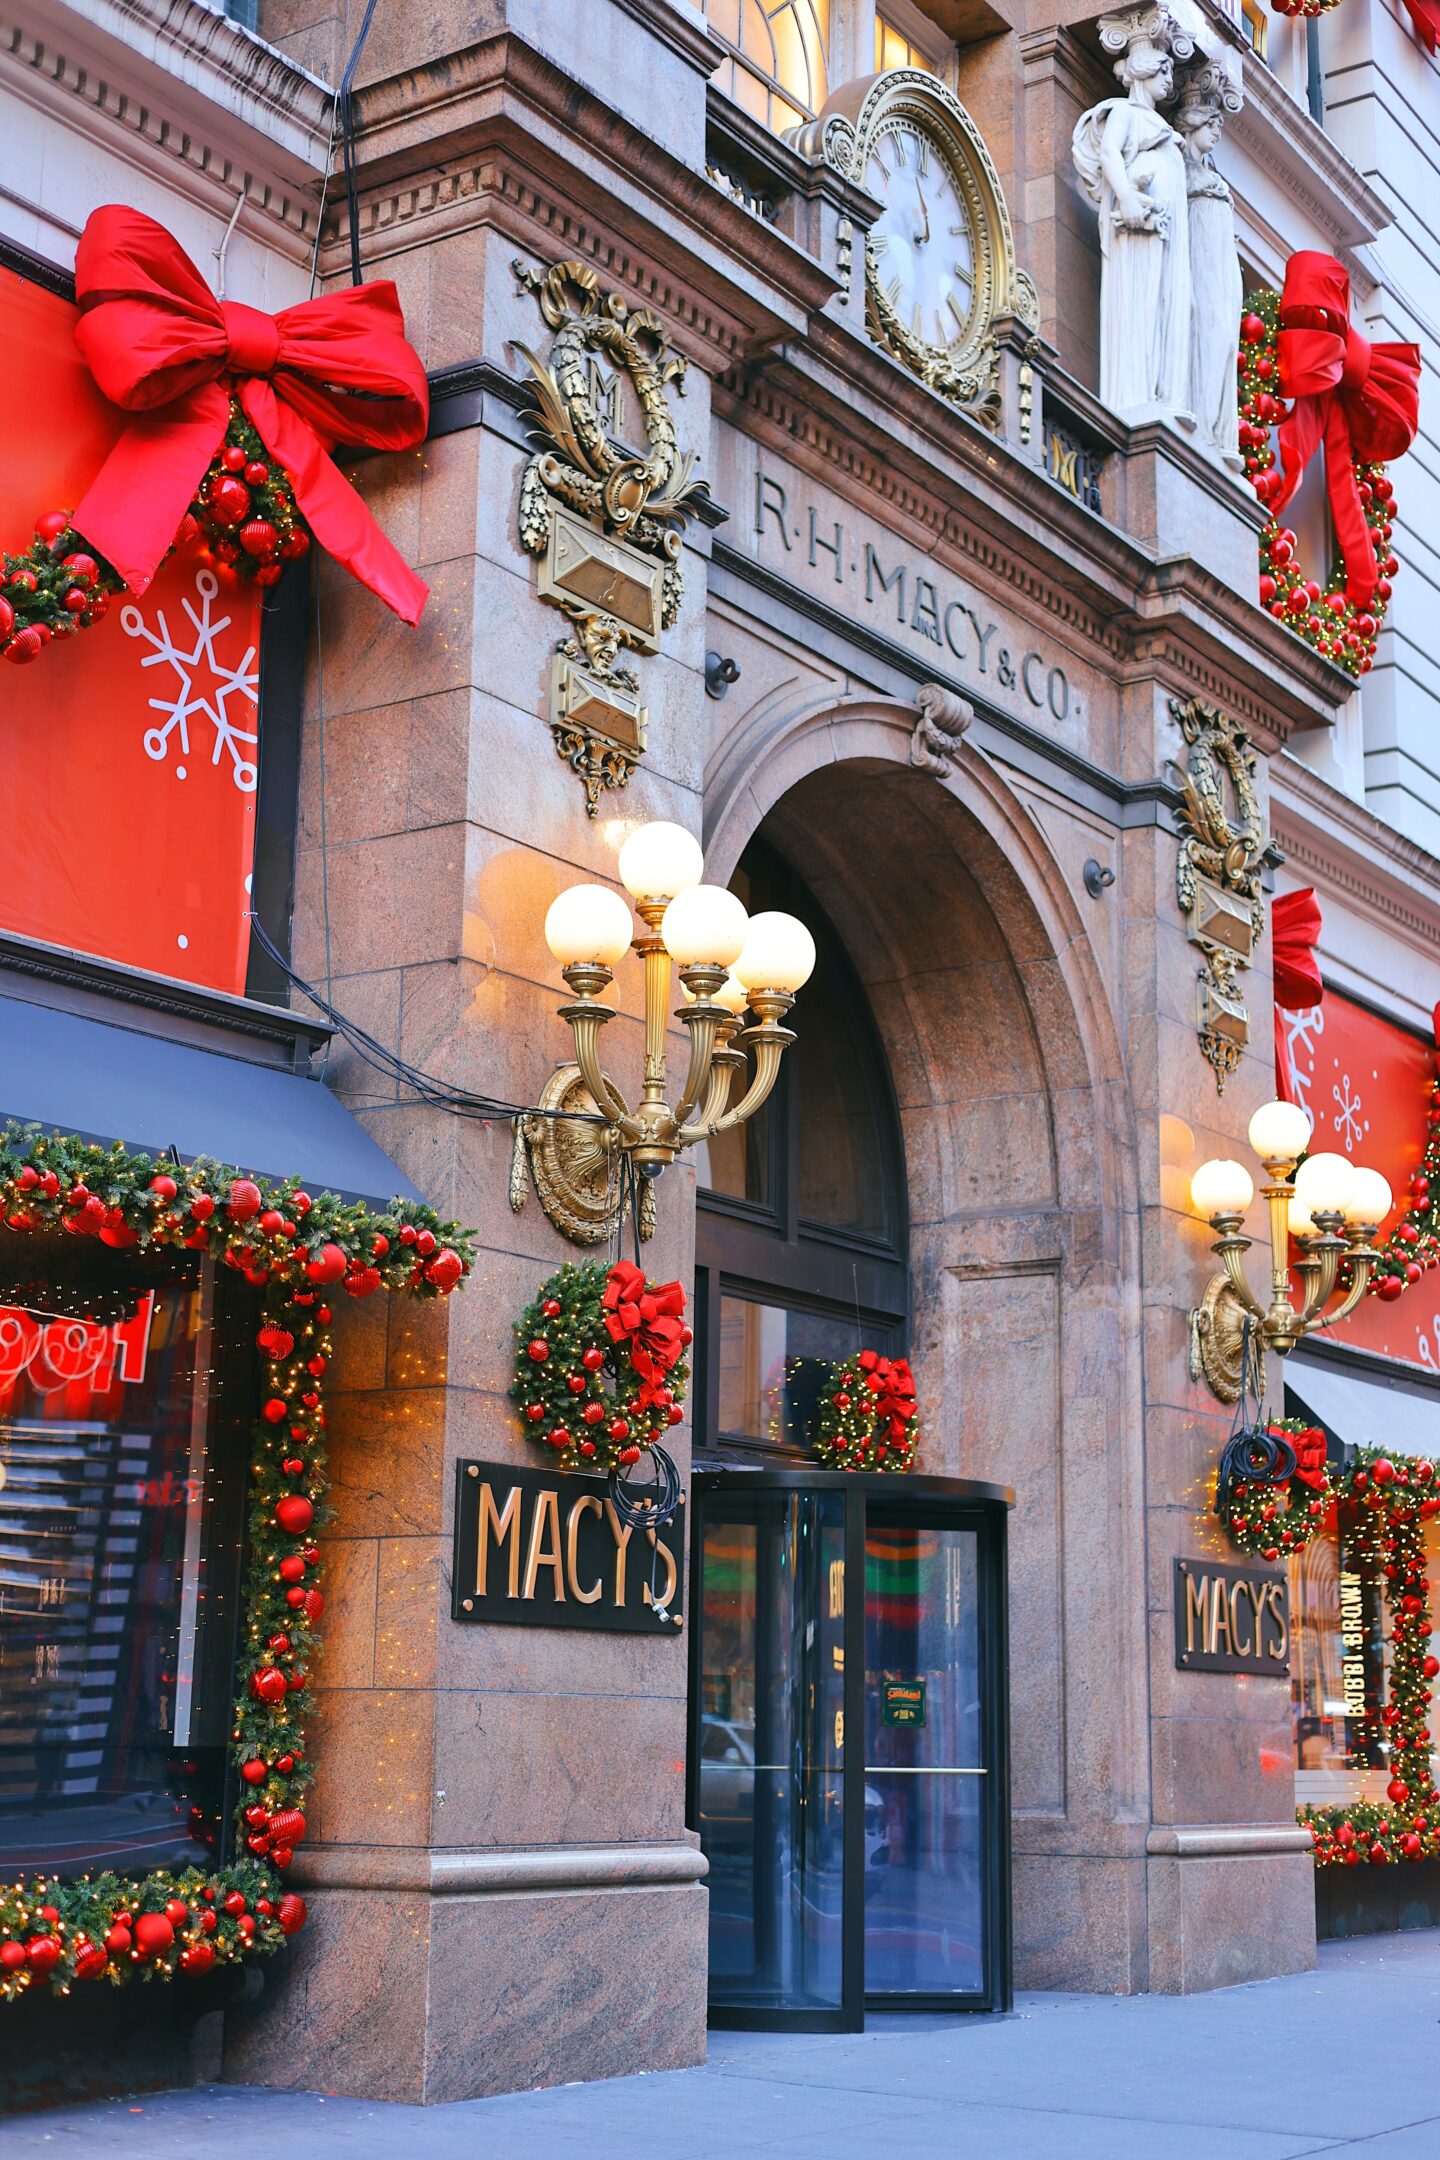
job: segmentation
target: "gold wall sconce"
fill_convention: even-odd
[[[619,875],[645,928],[637,936],[630,904],[611,887],[584,883],[561,892],[547,913],[544,936],[573,998],[558,1009],[573,1032],[575,1059],[555,1069],[534,1112],[517,1119],[510,1201],[518,1213],[525,1196],[525,1151],[542,1207],[554,1226],[575,1243],[598,1243],[610,1236],[625,1205],[625,1164],[635,1172],[640,1232],[646,1237],[653,1222],[653,1180],[684,1150],[750,1120],[773,1091],[784,1051],[796,1037],[782,1022],[815,965],[815,941],[800,920],[775,910],[750,916],[734,893],[704,882],[700,844],[678,825],[659,821],[636,827],[619,852]],[[633,1106],[601,1065],[601,1037],[616,1010],[601,999],[628,950],[640,956],[644,971],[644,1052],[641,1091]],[[689,1035],[688,1069],[676,1103],[668,1102],[667,1042],[672,966],[678,971],[684,1001],[675,1016]],[[731,1095],[754,1057],[753,1077],[732,1108]]]
[[[1222,1158],[1201,1164],[1190,1181],[1193,1210],[1219,1233],[1213,1249],[1223,1263],[1191,1317],[1191,1378],[1205,1380],[1219,1401],[1235,1403],[1241,1392],[1247,1319],[1255,1348],[1286,1356],[1306,1335],[1331,1326],[1352,1313],[1365,1293],[1376,1259],[1375,1239],[1393,1203],[1385,1177],[1334,1152],[1305,1155],[1311,1136],[1311,1118],[1297,1105],[1277,1100],[1262,1105],[1249,1122],[1248,1138],[1269,1179],[1260,1188],[1270,1210],[1272,1277],[1268,1307],[1251,1291],[1243,1261],[1252,1241],[1240,1229],[1256,1188],[1248,1170],[1238,1162]],[[1292,1297],[1290,1239],[1300,1247],[1292,1272],[1300,1278],[1300,1302]],[[1343,1263],[1348,1275],[1337,1304],[1330,1306]]]

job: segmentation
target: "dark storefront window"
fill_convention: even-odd
[[[731,886],[752,911],[779,907],[803,918],[816,936],[817,967],[796,1004],[796,1043],[787,1054],[775,1092],[758,1118],[696,1150],[701,1188],[697,1232],[700,1447],[731,1457],[805,1453],[812,1441],[817,1390],[827,1367],[865,1345],[890,1354],[903,1347],[907,1294],[904,1158],[898,1116],[876,1024],[842,944],[810,892],[774,852],[758,841],[747,850]]]
[[[79,1268],[60,1255],[53,1278],[0,1285],[0,1869],[47,1867],[66,1875],[109,1867],[130,1871],[217,1856],[223,1818],[225,1760],[232,1705],[245,1457],[234,1423],[244,1385],[231,1373],[223,1345],[236,1340],[236,1290],[208,1265],[148,1272],[88,1251]]]

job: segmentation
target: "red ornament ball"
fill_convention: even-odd
[[[537,1363],[542,1363],[548,1360],[550,1354],[549,1345],[546,1339],[537,1337],[531,1340],[527,1347],[527,1354],[531,1361]]]
[[[232,1182],[227,1202],[227,1213],[232,1220],[239,1221],[249,1220],[260,1212],[262,1204],[262,1196],[259,1188],[252,1180],[240,1179]]]
[[[552,1297],[544,1301],[541,1309],[544,1316],[550,1318],[558,1316],[562,1309],[560,1301]]]
[[[307,1910],[304,1899],[296,1893],[287,1893],[281,1898],[278,1917],[281,1928],[288,1935],[296,1933],[306,1924]]]
[[[144,1913],[137,1918],[134,1929],[135,1947],[144,1957],[158,1957],[171,1948],[175,1939],[175,1927],[165,1913]]]
[[[263,1761],[257,1758],[250,1758],[241,1767],[241,1776],[250,1785],[258,1785],[263,1782],[267,1774],[267,1767]]]
[[[0,1947],[0,1971],[17,1971],[27,1963],[25,1946],[16,1940],[6,1940]]]
[[[285,1675],[273,1665],[266,1665],[257,1669],[251,1677],[250,1688],[256,1699],[273,1707],[283,1700],[287,1691]]]
[[[345,1275],[347,1265],[345,1253],[338,1245],[328,1242],[321,1245],[307,1264],[306,1274],[313,1281],[319,1283],[337,1282]]]
[[[589,1373],[597,1372],[604,1366],[605,1354],[601,1348],[593,1346],[586,1349],[582,1355],[581,1363],[585,1371]]]
[[[43,1973],[52,1970],[63,1954],[63,1945],[59,1937],[51,1935],[37,1935],[29,1939],[25,1947],[26,1958],[32,1970]]]
[[[285,1494],[277,1503],[275,1517],[278,1526],[288,1534],[297,1536],[302,1535],[309,1529],[314,1520],[315,1511],[312,1502],[303,1494]]]

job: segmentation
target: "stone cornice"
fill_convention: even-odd
[[[1006,587],[1077,640],[1110,654],[1118,673],[1159,665],[1177,690],[1199,691],[1235,711],[1267,749],[1336,712],[1353,692],[1351,681],[1252,603],[1186,556],[1157,559],[1136,542],[1092,513],[877,350],[828,319],[813,324],[810,348],[792,345],[724,378],[715,389],[715,409],[872,515],[884,515],[924,536],[920,543],[993,591]],[[825,361],[844,363],[844,374],[829,372]]]
[[[482,222],[501,224],[522,245],[590,260],[606,276],[667,315],[682,351],[713,373],[753,346],[795,333],[840,290],[838,276],[656,143],[521,39],[507,33],[484,39],[445,60],[371,83],[357,97],[361,248],[368,262]],[[325,262],[340,269],[348,245],[342,204],[336,199],[327,223]]]
[[[660,40],[678,57],[707,79],[724,58],[723,49],[711,36],[703,19],[665,0],[614,0],[614,4],[644,27],[646,34]]]
[[[1280,83],[1269,67],[1247,50],[1242,55],[1245,106],[1227,120],[1227,134],[1279,181],[1283,194],[1312,216],[1319,229],[1337,246],[1352,246],[1371,239],[1394,220],[1391,208]]]
[[[1275,760],[1270,769],[1272,829],[1292,868],[1299,868],[1322,885],[1343,894],[1354,912],[1405,936],[1433,961],[1440,936],[1440,860],[1376,817],[1298,759],[1288,755]]]
[[[0,82],[68,131],[100,141],[164,182],[228,208],[243,191],[242,227],[297,258],[313,244],[315,203],[328,157],[332,96],[326,85],[202,0],[88,0],[84,12],[55,0],[0,0]]]

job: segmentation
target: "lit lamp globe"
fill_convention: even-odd
[[[635,827],[621,847],[618,864],[621,881],[635,898],[670,898],[699,884],[703,873],[703,853],[697,840],[681,826],[666,821],[654,821]]]
[[[721,1004],[734,1016],[739,1017],[745,1010],[749,1001],[749,991],[732,972],[716,992],[710,994],[712,1002]],[[682,982],[680,986],[683,1003],[692,1004],[697,1001],[694,995]]]
[[[803,922],[781,911],[766,911],[751,917],[744,947],[734,964],[734,974],[751,993],[768,991],[793,995],[809,979],[815,964],[816,950],[813,938]]]
[[[1310,1209],[1304,1201],[1292,1196],[1288,1204],[1288,1227],[1291,1234],[1298,1238],[1305,1238],[1316,1233],[1316,1226]]]
[[[1308,1157],[1296,1173],[1294,1181],[1295,1195],[1314,1217],[1330,1214],[1344,1216],[1350,1206],[1355,1187],[1356,1170],[1347,1157],[1335,1153],[1321,1152]]]
[[[551,953],[562,967],[584,963],[600,963],[613,971],[630,947],[634,933],[633,919],[627,902],[611,888],[591,883],[569,887],[552,902],[545,919],[544,934]]]
[[[1294,1162],[1309,1146],[1312,1129],[1310,1116],[1298,1105],[1276,1099],[1263,1104],[1252,1117],[1248,1130],[1249,1144],[1262,1162]]]
[[[1354,1171],[1354,1185],[1350,1201],[1344,1211],[1347,1225],[1377,1228],[1387,1217],[1394,1202],[1389,1182],[1378,1172],[1362,1167]]]
[[[708,965],[731,969],[744,949],[750,922],[744,905],[732,892],[716,886],[697,884],[680,893],[666,908],[660,927],[662,939],[673,961],[679,966]]]
[[[1200,1165],[1190,1180],[1192,1205],[1198,1216],[1210,1221],[1222,1216],[1242,1216],[1250,1204],[1254,1191],[1253,1181],[1243,1165],[1228,1159],[1212,1159]]]

